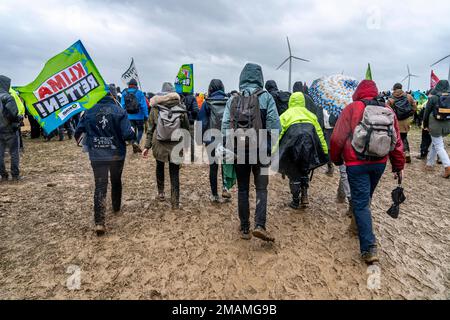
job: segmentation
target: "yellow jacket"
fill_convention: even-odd
[[[20,116],[24,116],[25,114],[25,107],[20,98],[17,92],[11,88],[9,90],[9,94],[13,97],[16,103],[18,109],[18,113]]]

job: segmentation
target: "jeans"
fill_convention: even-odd
[[[376,238],[373,231],[372,218],[370,206],[372,196],[386,168],[386,164],[366,164],[368,165],[351,166],[347,167],[347,173],[351,191],[353,210],[359,233],[360,249],[362,254],[370,252],[373,247],[376,247]]]
[[[262,227],[264,230],[266,226],[267,204],[267,198],[268,194],[267,189],[269,181],[269,176],[261,174],[263,166],[259,164],[255,165],[247,164],[239,164],[235,165],[238,185],[238,210],[241,223],[241,229],[246,230],[250,229],[250,208],[249,199],[250,179],[251,173],[253,173],[256,190],[256,201],[255,224],[256,227]]]
[[[420,148],[421,151],[420,152],[422,157],[426,157],[428,155],[430,147],[432,143],[431,136],[428,130],[422,130],[422,136]]]
[[[180,201],[180,183],[179,181],[180,165],[169,163],[169,172],[171,184],[171,199],[172,205],[178,205]],[[157,161],[156,171],[158,192],[161,194],[164,193],[165,177],[165,162]]]
[[[135,131],[136,135],[136,139],[132,142],[139,145],[141,141],[143,136],[144,130],[144,120],[130,120],[131,125]]]
[[[410,152],[410,150],[408,138],[408,133],[401,133],[401,138],[403,142],[404,150],[405,154],[407,152]]]
[[[18,132],[14,132],[16,133],[0,134],[0,176],[3,178],[8,178],[9,175],[5,168],[5,151],[8,150],[11,158],[11,173],[12,177],[16,178],[20,176],[19,165],[20,160],[19,149],[19,141]]]
[[[112,186],[111,191],[112,207],[114,212],[120,211],[122,198],[122,183],[121,179],[124,165],[124,161],[92,161],[91,165],[93,169],[95,181],[94,208],[95,225],[103,225],[105,222],[106,202],[106,198],[108,186],[108,176],[109,172]]]
[[[449,156],[445,148],[444,140],[442,136],[440,137],[435,137],[431,136],[432,142],[432,146],[428,156],[427,166],[434,166],[436,162],[437,158],[438,155],[440,157],[439,158],[442,162],[444,168],[450,167],[450,161]]]

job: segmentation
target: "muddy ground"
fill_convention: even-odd
[[[209,202],[208,168],[204,166],[184,166],[181,174],[183,211],[172,211],[169,204],[155,201],[156,190],[154,159],[144,160],[134,154],[128,156],[124,173],[124,212],[117,216],[109,214],[107,220],[108,236],[98,239],[93,232],[93,177],[87,157],[72,141],[46,143],[26,139],[21,168],[26,179],[19,184],[0,185],[0,298],[5,299],[450,299],[450,180],[442,180],[440,167],[433,173],[423,173],[423,162],[416,160],[406,168],[405,186],[408,199],[402,210],[400,220],[394,220],[386,214],[395,182],[391,174],[385,175],[373,201],[373,212],[380,249],[380,284],[376,280],[377,269],[370,270],[360,261],[358,240],[348,230],[350,221],[346,214],[347,205],[335,203],[338,176],[328,177],[320,170],[316,173],[311,190],[311,209],[304,211],[293,211],[286,207],[290,197],[288,183],[278,176],[271,178],[267,226],[276,238],[275,245],[264,244],[255,239],[249,242],[239,240],[236,193],[233,202],[216,206]],[[411,140],[412,151],[418,151],[419,132],[415,131]],[[78,290],[69,290],[77,287],[77,277],[81,282]]]

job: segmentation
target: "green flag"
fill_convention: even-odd
[[[46,63],[44,68],[35,80],[26,86],[15,88],[24,100],[30,113],[38,122],[43,129],[48,134],[69,120],[75,115],[91,108],[108,93],[108,88],[97,68],[80,40],[73,45],[63,52],[55,56]]]
[[[368,64],[368,68],[366,72],[366,80],[373,80],[371,68],[370,63]]]
[[[186,64],[181,67],[175,82],[176,92],[180,94],[185,93],[193,94],[194,92],[194,65],[192,64]]]

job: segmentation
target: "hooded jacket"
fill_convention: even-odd
[[[154,158],[158,161],[167,163],[168,162],[173,162],[171,156],[172,150],[181,142],[177,141],[157,141],[157,129],[159,112],[156,106],[160,105],[168,108],[172,108],[178,106],[183,106],[180,101],[180,97],[176,92],[171,92],[164,95],[156,95],[150,100],[151,110],[149,117],[149,129],[148,129],[145,149],[152,149]],[[181,129],[189,130],[189,123],[187,114],[183,114],[181,120]]]
[[[274,80],[270,80],[266,83],[265,87],[267,91],[271,94],[275,101],[277,108],[279,116],[280,116],[288,109],[289,101],[291,94],[288,92],[284,92],[279,90],[275,81]]]
[[[135,94],[140,106],[140,112],[136,114],[128,114],[128,119],[131,121],[143,121],[147,120],[149,116],[147,103],[146,100],[145,96],[142,91],[138,90],[138,88],[131,85],[128,89],[124,90],[122,94],[121,101],[122,108],[126,110],[125,103],[125,97],[129,94]]]
[[[283,137],[290,127],[295,124],[304,123],[309,123],[313,125],[316,132],[320,140],[322,148],[325,154],[328,154],[328,147],[324,136],[323,131],[317,119],[317,116],[311,112],[306,108],[306,104],[305,95],[300,92],[296,92],[291,96],[289,104],[289,108],[280,118],[280,122],[282,128],[279,141],[281,141]]]
[[[424,116],[424,122],[423,126],[430,131],[430,134],[434,137],[446,136],[450,134],[450,121],[439,121],[435,119],[433,114],[439,106],[439,97],[443,95],[448,95],[450,92],[450,86],[448,80],[442,80],[438,82],[438,83],[433,91],[432,90],[432,95],[429,99],[425,109]]]
[[[412,108],[415,113],[417,110],[417,104],[413,97],[409,94],[406,94],[402,89],[398,89],[393,91],[393,98],[388,99],[388,100],[387,104],[395,111],[394,107],[395,105],[396,99],[399,99],[406,95],[408,101]],[[399,128],[401,133],[407,133],[409,132],[411,127],[410,124],[411,120],[409,118],[404,120],[399,120]]]
[[[18,119],[19,111],[17,105],[14,98],[9,92],[11,84],[11,81],[8,77],[0,75],[0,98],[1,102],[0,119],[0,134],[15,134],[19,126],[19,117]],[[8,114],[9,119],[5,118],[6,114]],[[10,119],[16,119],[15,121],[11,121]]]
[[[307,86],[303,85],[303,83],[299,81],[295,83],[293,87],[293,91],[294,93],[298,92],[302,92],[304,94],[306,103],[306,108],[311,112],[317,116],[317,119],[322,129],[322,131],[325,127],[324,122],[324,116],[323,109],[319,106],[316,105],[313,100],[309,95],[308,89]]]
[[[256,64],[248,63],[244,68],[240,76],[240,90],[243,95],[249,96],[259,90],[262,90],[264,86],[264,80],[261,66]],[[259,99],[261,114],[264,128],[270,130],[279,130],[281,129],[279,117],[276,104],[273,98],[267,91],[259,95]],[[231,119],[230,114],[233,97],[227,103],[222,124],[222,134],[225,136],[230,128],[231,129],[230,125]]]
[[[210,123],[211,111],[209,105],[209,101],[214,100],[221,100],[228,101],[228,96],[226,95],[224,86],[221,80],[217,79],[213,79],[209,85],[208,94],[208,98],[203,104],[201,108],[197,119],[202,125],[202,134],[205,139],[205,133],[210,127]],[[208,145],[212,142],[208,138],[202,141],[207,145]]]
[[[135,138],[135,134],[128,119],[127,114],[121,107],[117,105],[113,98],[108,94],[93,107],[85,112],[78,125],[75,132],[75,137],[78,141],[82,134],[86,134],[86,146],[89,153],[89,157],[91,161],[121,161],[125,159],[126,155],[126,141],[130,141]]]
[[[289,104],[289,109],[282,115],[280,119],[282,127],[282,131],[279,142],[279,172],[288,176],[291,180],[295,180],[307,174],[311,171],[327,163],[329,160],[327,156],[328,152],[327,144],[322,129],[319,124],[315,115],[306,109],[305,95],[298,91],[291,96]]]
[[[341,165],[344,161],[347,166],[354,166],[370,164],[386,164],[389,157],[391,162],[394,172],[398,172],[403,170],[405,165],[405,158],[403,152],[403,145],[402,140],[398,138],[394,150],[386,157],[377,161],[370,161],[358,159],[357,155],[351,143],[351,138],[356,127],[362,120],[365,108],[365,103],[361,100],[374,100],[378,95],[378,89],[374,81],[368,80],[363,80],[359,85],[353,96],[353,102],[343,110],[336,124],[331,140],[330,156],[332,161],[337,165]],[[394,127],[398,137],[400,137],[399,127],[397,118],[395,118]]]

